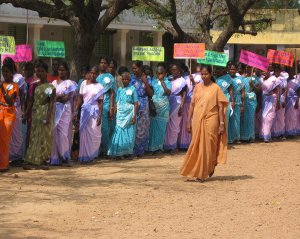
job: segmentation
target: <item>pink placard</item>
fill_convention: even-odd
[[[240,57],[239,61],[247,65],[260,69],[264,71],[267,71],[269,66],[269,59],[265,57],[258,55],[249,51],[243,50],[241,50]]]
[[[32,60],[32,47],[31,45],[23,44],[21,45],[16,45],[16,54],[14,55],[3,54],[1,57],[2,63],[6,57],[10,57],[16,62],[27,62]]]

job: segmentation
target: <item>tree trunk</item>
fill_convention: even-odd
[[[81,78],[80,74],[80,70],[82,66],[88,66],[90,62],[95,44],[98,38],[99,37],[96,37],[93,31],[79,30],[75,30],[75,45],[73,53],[72,65],[75,66],[76,72],[73,73],[77,76],[76,79],[80,79]]]

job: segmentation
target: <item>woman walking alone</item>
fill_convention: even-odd
[[[52,83],[56,89],[56,105],[54,125],[54,133],[53,146],[50,161],[50,165],[62,165],[62,163],[69,163],[70,157],[70,144],[71,144],[69,136],[70,125],[72,121],[72,110],[71,99],[76,90],[77,86],[70,80],[68,79],[69,73],[69,68],[66,62],[61,62],[58,69],[59,79],[52,82]]]
[[[197,181],[202,182],[208,177],[213,175],[215,168],[218,163],[225,163],[227,158],[227,138],[225,126],[225,114],[228,101],[221,89],[214,82],[212,76],[212,70],[210,66],[203,66],[201,70],[202,79],[204,83],[197,84],[194,89],[194,93],[190,107],[187,125],[188,131],[192,133],[192,140],[181,169],[181,175],[196,178]]]

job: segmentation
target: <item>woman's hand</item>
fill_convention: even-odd
[[[219,133],[221,136],[224,132],[225,128],[224,124],[221,123],[219,126],[218,134]]]
[[[114,107],[110,107],[109,114],[109,120],[113,120],[115,116],[115,111]]]
[[[193,75],[191,75],[189,77],[191,82],[193,83],[191,84],[195,84],[195,81]]]
[[[97,119],[97,126],[100,126],[102,121],[102,118],[100,114]]]
[[[142,73],[142,75],[141,79],[144,83],[148,83],[147,80],[147,75],[144,73]]]
[[[183,107],[181,105],[178,111],[178,115],[180,118],[183,114]]]
[[[231,102],[231,108],[234,109],[235,107],[235,102]]]
[[[244,111],[244,106],[242,104],[241,109],[241,113],[245,112]]]
[[[131,123],[133,126],[136,122],[136,116],[133,116],[131,120]]]
[[[286,104],[284,101],[281,105],[283,109],[284,107],[285,109]]]
[[[188,133],[192,133],[192,129],[191,122],[187,122],[187,125],[186,125]]]

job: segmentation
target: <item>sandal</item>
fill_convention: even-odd
[[[204,183],[205,181],[205,179],[197,178],[196,177],[195,182]]]

